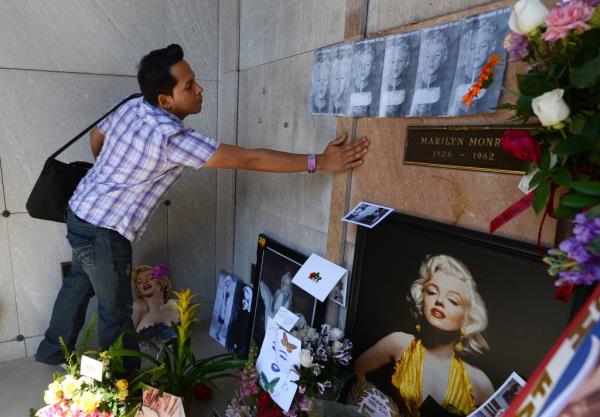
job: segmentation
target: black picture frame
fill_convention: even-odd
[[[528,243],[393,212],[374,229],[358,228],[352,279],[349,290],[349,306],[346,332],[354,344],[354,359],[383,337],[393,332],[400,331],[414,335],[416,322],[409,312],[408,294],[413,281],[418,278],[419,268],[426,255],[447,254],[460,260],[469,268],[487,308],[488,326],[483,333],[491,349],[482,355],[466,356],[464,360],[482,370],[490,379],[496,390],[513,370],[525,378],[529,377],[568,323],[577,304],[575,296],[567,303],[555,299],[555,287],[539,256],[537,246]],[[394,361],[367,375],[367,379],[396,401],[401,400],[390,379],[394,371]]]
[[[251,339],[260,347],[264,338],[265,330],[265,305],[260,282],[266,283],[272,296],[279,288],[281,277],[288,272],[291,279],[304,263],[308,257],[278,242],[265,234],[260,234],[258,238],[257,257],[253,280],[254,290],[253,318],[252,323]],[[321,326],[323,317],[325,303],[321,302],[298,286],[293,285],[293,292],[290,310],[297,314],[302,314],[307,324],[313,327]]]

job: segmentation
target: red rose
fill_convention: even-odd
[[[196,385],[194,392],[197,399],[203,401],[212,399],[213,395],[213,391],[208,385],[201,383]]]
[[[541,149],[538,140],[531,135],[528,130],[512,129],[506,129],[501,138],[501,143],[502,149],[512,156],[523,161],[532,161],[539,162],[541,158]]]

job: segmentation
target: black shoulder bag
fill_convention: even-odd
[[[115,106],[108,112],[81,132],[49,157],[46,161],[40,174],[26,202],[26,208],[30,216],[34,218],[59,222],[65,222],[64,215],[68,201],[73,194],[79,182],[93,165],[89,162],[79,161],[68,163],[61,162],[55,158],[74,143],[106,117],[124,103],[142,95],[134,94],[125,99]]]

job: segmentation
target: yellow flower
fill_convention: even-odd
[[[95,394],[87,391],[82,393],[80,397],[76,397],[72,400],[76,403],[80,410],[87,414],[91,414],[97,409],[103,397],[99,394]]]
[[[117,380],[115,386],[120,390],[126,390],[128,387],[128,381],[125,379],[119,379],[121,380]]]
[[[68,374],[62,382],[62,390],[66,398],[71,398],[74,394],[80,387],[80,385],[79,381],[74,378],[73,376],[69,375]]]
[[[117,397],[119,401],[123,401],[127,398],[128,394],[128,390],[126,389],[122,389],[124,390],[119,390]]]

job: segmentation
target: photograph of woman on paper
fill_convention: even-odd
[[[266,331],[268,318],[273,318],[281,306],[300,316],[298,324],[305,323],[313,326],[316,315],[317,300],[307,292],[291,283],[292,279],[303,264],[269,247],[265,247],[262,257],[259,272],[257,288],[258,293],[255,299],[255,304],[251,338],[261,346]],[[303,258],[303,262],[307,259]]]
[[[408,33],[390,36],[386,37],[386,44],[383,73],[379,117],[402,116],[407,115],[410,109],[414,88],[419,52],[419,45],[420,33],[418,31]]]
[[[310,98],[310,109],[312,114],[327,114],[329,111],[329,91],[331,72],[331,49],[329,48],[317,51],[314,58],[312,80],[312,86]]]
[[[385,42],[384,38],[379,38],[374,40],[362,41],[357,43],[353,46],[354,50],[352,72],[352,85],[350,99],[350,105],[351,115],[356,116],[369,116],[376,117],[379,113],[380,92],[381,86],[383,66],[383,61],[385,50]]]
[[[452,97],[448,111],[451,116],[489,112],[493,112],[498,104],[502,86],[506,64],[506,53],[502,43],[508,31],[508,18],[511,8],[496,11],[491,15],[482,15],[473,17],[464,21],[462,25],[462,32],[457,67],[453,86]],[[481,89],[468,106],[463,102],[463,98],[480,78],[483,69],[492,55],[497,53],[501,58],[500,62],[493,67],[494,80],[491,85]]]
[[[456,21],[456,24],[447,25],[429,30],[425,30],[421,35],[421,41],[417,74],[413,98],[409,116],[445,116],[450,98],[456,67],[458,51],[458,40],[460,33],[460,27]]]
[[[426,257],[420,267],[418,277],[412,284],[407,299],[410,304],[411,313],[415,321],[414,334],[399,331],[388,334],[360,355],[355,362],[355,371],[360,382],[368,378],[368,374],[394,361],[395,365],[394,372],[388,379],[399,395],[401,414],[407,417],[420,417],[419,406],[430,396],[445,409],[457,415],[467,415],[490,396],[494,390],[489,378],[482,370],[466,362],[464,358],[471,354],[481,355],[490,348],[482,334],[488,323],[486,306],[477,289],[476,283],[468,268],[456,258],[442,254]]]

